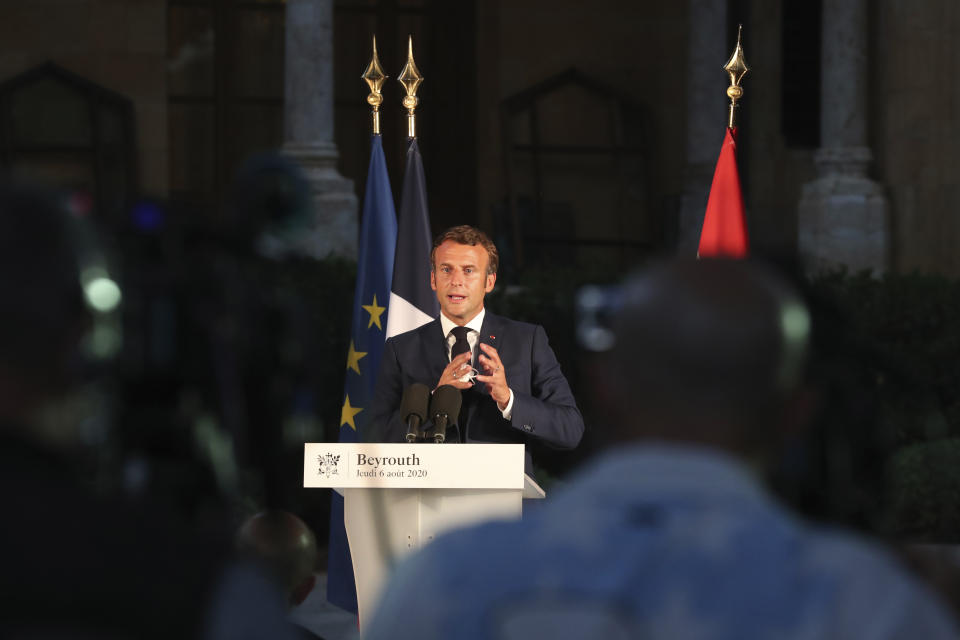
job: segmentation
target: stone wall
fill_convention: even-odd
[[[133,101],[136,121],[136,139],[141,190],[152,195],[163,195],[167,193],[168,163],[166,68],[166,0],[29,0],[28,2],[4,3],[0,25],[0,82],[49,60],[99,85],[128,97]]]
[[[955,0],[924,0],[920,2],[901,0],[882,0],[874,17],[874,83],[871,100],[878,177],[887,189],[892,211],[893,267],[902,272],[917,270],[960,276],[960,111],[960,49],[955,45],[960,28],[960,7]]]

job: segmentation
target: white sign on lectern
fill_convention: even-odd
[[[423,546],[445,531],[493,519],[518,519],[522,514],[522,498],[544,498],[544,492],[524,471],[524,446],[520,444],[484,444],[306,443],[304,455],[304,488],[331,488],[344,495],[344,518],[352,559],[357,590],[360,630],[364,630],[391,567],[404,555]]]
[[[520,444],[512,445],[490,444],[454,444],[334,443],[307,443],[305,447],[304,487],[357,488],[445,488],[524,489],[524,446]]]

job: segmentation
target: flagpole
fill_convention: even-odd
[[[416,121],[415,110],[418,103],[417,92],[420,85],[424,79],[414,61],[412,46],[412,34],[408,40],[408,56],[407,61],[400,74],[397,79],[404,87],[406,91],[406,95],[402,100],[403,107],[407,109],[408,115],[408,132],[407,136],[410,140],[416,138]]]
[[[736,113],[739,106],[737,103],[744,93],[740,83],[743,78],[750,69],[746,63],[741,43],[742,28],[742,24],[738,26],[738,35],[735,50],[723,68],[729,75],[731,84],[726,91],[727,96],[731,99],[729,108],[728,123],[728,128],[733,129],[736,127]]]
[[[380,135],[380,107],[383,101],[381,90],[384,83],[388,77],[384,72],[379,60],[376,47],[376,38],[374,34],[373,39],[373,51],[371,60],[361,77],[369,85],[370,93],[366,99],[372,110],[372,131],[373,135]]]

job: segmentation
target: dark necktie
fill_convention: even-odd
[[[451,360],[462,353],[469,352],[471,351],[467,338],[469,330],[466,326],[458,326],[453,328],[451,332],[455,337],[456,339],[451,351]]]

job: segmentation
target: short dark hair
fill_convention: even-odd
[[[690,258],[653,263],[626,280],[613,323],[616,344],[604,361],[612,376],[611,385],[621,385],[624,401],[678,413],[769,417],[766,412],[802,385],[810,328],[810,314],[799,292],[773,267],[757,260],[699,259]]]
[[[479,244],[487,251],[488,256],[487,275],[496,274],[499,264],[499,256],[495,245],[483,231],[469,225],[458,225],[450,228],[435,237],[430,257],[431,265],[431,270],[435,270],[435,256],[437,248],[446,241],[451,240],[460,244],[475,246]]]

